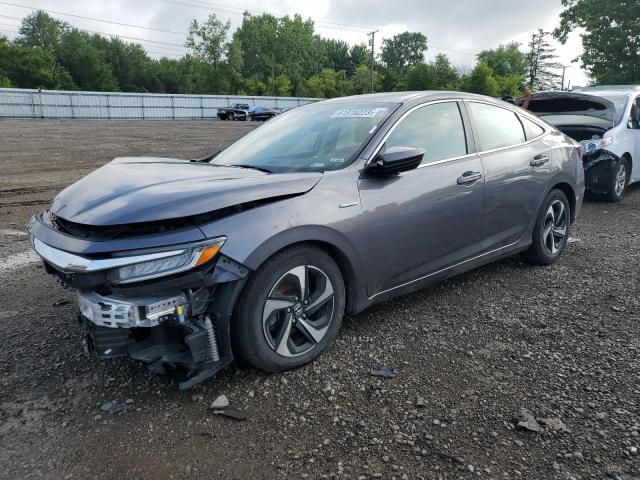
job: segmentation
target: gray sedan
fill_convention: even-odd
[[[47,211],[33,217],[29,226],[33,246],[43,259],[44,268],[64,285],[76,289],[87,342],[101,357],[129,356],[147,363],[155,371],[175,371],[182,389],[204,380],[229,364],[235,355],[270,373],[299,367],[318,357],[333,341],[345,313],[358,313],[372,304],[423,288],[436,281],[519,252],[530,262],[546,266],[556,261],[566,246],[570,228],[579,213],[585,189],[580,145],[541,120],[516,107],[486,97],[450,92],[378,94],[336,99],[303,106],[274,118],[214,156],[196,161],[144,158],[118,158],[61,192]]]

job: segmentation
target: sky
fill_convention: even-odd
[[[368,31],[376,30],[376,52],[378,53],[383,39],[405,31],[419,31],[428,37],[427,61],[441,53],[447,54],[454,65],[466,71],[472,68],[480,51],[513,41],[519,42],[525,47],[533,33],[540,27],[550,32],[557,25],[562,8],[560,0],[537,0],[533,2],[519,2],[511,0],[306,0],[130,0],[0,0],[0,34],[14,38],[21,19],[35,8],[46,10],[53,16],[85,30],[122,36],[123,40],[138,39],[154,59],[164,55],[174,58],[184,53],[185,37],[192,19],[205,20],[210,13],[215,13],[222,20],[231,22],[231,33],[240,25],[244,9],[256,14],[265,12],[277,15],[292,15],[296,13],[315,21],[316,31],[324,37],[345,40],[351,44],[366,43]],[[570,81],[572,86],[586,85],[587,76],[577,63],[571,63],[581,52],[581,42],[578,34],[573,34],[564,46],[551,41],[557,47],[558,61],[566,66],[566,85]],[[70,14],[113,22],[109,23],[70,16]]]

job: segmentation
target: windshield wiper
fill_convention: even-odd
[[[258,166],[252,165],[239,165],[233,164],[223,165],[219,164],[217,165],[223,166],[236,168],[240,168],[251,169],[267,173],[272,173],[272,171],[266,168]]]

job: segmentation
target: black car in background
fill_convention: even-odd
[[[270,119],[279,114],[281,114],[279,110],[273,108],[261,107],[252,107],[248,112],[249,119],[253,121],[265,121]]]
[[[225,108],[218,108],[217,115],[220,120],[247,120],[250,107],[248,104],[243,104],[237,103]]]

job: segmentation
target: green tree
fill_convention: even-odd
[[[26,47],[12,43],[4,38],[0,38],[0,76],[3,86],[13,86],[21,88],[66,89],[72,89],[74,85],[65,71],[57,67],[51,53],[39,47]]]
[[[324,98],[331,98],[350,95],[352,87],[351,82],[348,80],[344,71],[336,71],[332,69],[323,69],[320,73],[315,75],[308,79],[307,84],[307,92],[309,96]]]
[[[448,57],[443,54],[438,54],[432,64],[436,75],[434,89],[441,90],[447,89],[449,90],[453,90],[457,89],[460,77],[456,69],[452,65]]]
[[[480,61],[470,73],[462,78],[461,87],[463,91],[491,96],[497,96],[499,93],[499,85],[495,77],[492,69],[487,65],[481,62]]]
[[[351,63],[350,48],[348,43],[341,40],[329,39],[321,39],[320,41],[322,45],[325,58],[324,66],[337,70],[345,70],[350,73],[351,69]]]
[[[113,74],[111,65],[107,62],[105,53],[95,46],[90,35],[77,29],[73,29],[62,36],[59,55],[59,63],[68,71],[76,85],[82,90],[101,91],[118,91],[119,89],[117,81]]]
[[[550,34],[539,28],[538,32],[533,34],[529,46],[530,50],[527,57],[528,67],[528,83],[536,90],[545,90],[558,88],[561,76],[557,71],[563,67],[556,61],[557,57],[554,49],[547,39]]]
[[[19,31],[19,36],[17,40],[17,44],[27,47],[38,47],[53,54],[55,54],[61,43],[62,36],[70,30],[70,26],[65,22],[59,21],[41,10],[32,13],[23,19]]]
[[[640,3],[636,0],[561,0],[565,10],[560,14],[561,21],[559,27],[554,31],[554,35],[563,45],[567,40],[569,33],[578,28],[584,30],[581,34],[583,50],[580,58],[582,65],[597,84],[611,84],[640,83]]]
[[[396,73],[403,78],[407,69],[419,63],[424,62],[424,55],[427,49],[427,37],[421,33],[417,32],[403,32],[389,39],[384,39],[382,47],[381,58],[387,69]]]
[[[224,22],[218,19],[216,15],[212,13],[204,23],[200,23],[195,19],[192,21],[187,39],[186,46],[192,53],[194,57],[203,63],[210,66],[210,72],[201,72],[204,74],[203,79],[210,90],[214,93],[223,93],[224,88],[227,84],[227,78],[221,71],[220,67],[228,50],[227,34],[230,28],[230,21]]]
[[[353,76],[357,68],[361,65],[370,63],[370,51],[368,47],[364,44],[356,44],[351,47],[349,53],[350,59],[349,61],[351,70],[350,71]]]
[[[408,70],[407,75],[407,88],[410,90],[431,90],[436,89],[437,83],[437,73],[435,67],[432,65],[423,63],[419,63]]]
[[[371,92],[371,85],[370,66],[367,64],[361,64],[355,68],[352,80],[352,94],[363,94]],[[381,74],[376,70],[373,77],[374,83],[374,92],[381,91],[382,87],[382,83]]]
[[[506,77],[514,75],[518,75],[524,77],[527,71],[527,55],[519,49],[521,45],[517,42],[512,42],[505,45],[500,45],[497,49],[485,50],[477,55],[478,61],[486,64],[493,70],[495,75],[501,77]]]

